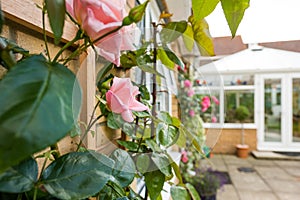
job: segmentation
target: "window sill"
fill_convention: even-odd
[[[204,123],[204,128],[208,128],[225,129],[242,129],[242,125],[237,123],[238,124],[232,123],[222,123],[224,124],[218,123]],[[257,128],[256,124],[252,123],[246,123],[244,124],[243,125],[244,129],[257,129]]]

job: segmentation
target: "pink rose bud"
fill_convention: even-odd
[[[182,151],[181,156],[181,160],[183,163],[187,163],[188,161],[187,152],[186,151]]]
[[[134,120],[133,116],[132,111],[141,111],[148,110],[148,107],[136,100],[135,96],[139,94],[139,92],[138,87],[132,85],[131,80],[128,78],[122,78],[114,77],[113,82],[113,84],[110,89],[106,94],[107,105],[111,110],[113,112],[121,115],[124,120],[128,122],[132,122]]]
[[[195,111],[194,110],[190,110],[189,113],[190,116],[193,117],[195,116]]]
[[[86,34],[90,37],[91,41],[93,41],[100,37],[121,26],[123,22],[123,18],[125,18],[127,14],[125,9],[126,5],[126,0],[66,0],[66,9],[70,14],[80,25]],[[120,64],[120,51],[125,50],[133,50],[134,48],[133,43],[134,39],[131,35],[134,29],[132,26],[127,26],[106,37],[95,43],[98,48],[97,50],[99,54],[109,61],[115,63],[118,67]]]
[[[213,123],[216,123],[217,121],[217,119],[214,115],[211,119],[212,124]]]
[[[189,88],[193,85],[191,83],[190,80],[185,80],[184,83],[184,87]]]
[[[212,96],[212,99],[216,105],[219,105],[220,104],[218,99],[214,96]]]

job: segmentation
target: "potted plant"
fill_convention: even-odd
[[[248,156],[249,149],[249,145],[245,144],[244,133],[244,122],[249,118],[250,114],[250,113],[247,107],[243,106],[240,106],[236,109],[235,114],[235,118],[240,122],[242,127],[241,134],[241,144],[237,144],[236,146],[237,150],[237,156],[241,158],[247,158]]]
[[[183,173],[183,176],[184,182],[192,184],[198,193],[201,199],[202,200],[216,200],[217,194],[217,190],[223,186],[227,181],[227,178],[222,174],[218,171],[214,170],[211,168],[199,167],[201,168],[196,168],[195,171],[187,171],[187,173]]]

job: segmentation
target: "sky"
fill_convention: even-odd
[[[250,0],[250,7],[246,11],[243,19],[239,27],[236,35],[241,35],[243,42],[246,43],[272,42],[279,41],[300,40],[300,0]],[[213,38],[214,37],[230,36],[230,30],[228,26],[220,4],[218,4],[217,8],[213,12],[213,13],[206,18],[210,26],[210,32]]]

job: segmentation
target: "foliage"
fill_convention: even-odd
[[[250,113],[247,107],[243,106],[240,106],[236,109],[235,114],[235,118],[241,122],[243,123],[250,115]]]
[[[187,141],[195,150],[195,157],[200,155],[197,151],[202,151],[204,130],[199,116],[190,121],[185,118],[182,122],[166,112],[156,112],[156,86],[163,76],[156,68],[158,59],[172,71],[176,65],[183,71],[185,66],[182,60],[170,48],[170,44],[182,36],[189,50],[196,42],[201,54],[213,55],[213,47],[207,24],[204,18],[213,11],[218,1],[193,1],[193,10],[208,10],[203,16],[191,16],[188,21],[184,21],[164,23],[160,21],[152,24],[154,32],[152,40],[146,41],[136,49],[130,49],[125,43],[124,32],[134,26],[130,26],[142,20],[149,0],[130,10],[128,16],[123,16],[126,7],[117,0],[107,5],[107,1],[96,1],[109,10],[106,17],[90,14],[98,11],[92,1],[80,4],[62,0],[45,0],[41,6],[45,49],[46,54],[32,54],[6,38],[0,37],[0,64],[8,70],[0,82],[0,131],[0,197],[8,199],[83,199],[93,197],[101,199],[141,199],[149,196],[151,200],[161,199],[161,193],[166,182],[172,184],[171,193],[173,199],[200,199],[193,185],[183,183],[179,167],[168,153],[167,149],[173,145],[183,145]],[[107,61],[97,76],[97,101],[90,120],[79,129],[78,119],[80,112],[82,100],[81,90],[75,74],[67,67],[69,62],[85,52],[89,48],[94,49]],[[85,148],[83,144],[88,134],[92,134],[92,126],[102,118],[106,118],[102,124],[112,129],[121,129],[128,139],[116,141],[123,149],[117,149],[108,156]],[[60,44],[66,16],[79,28],[72,40],[64,44],[54,57],[50,55],[45,27],[46,17],[48,17],[53,34],[55,44]],[[139,83],[133,83],[124,78],[117,78],[116,71],[127,70],[136,66],[145,73],[150,73],[154,81],[151,95],[145,85],[145,79]],[[75,151],[61,155],[57,146],[58,141],[69,134],[73,136],[80,135],[80,140]],[[134,177],[145,180],[146,194],[141,194],[130,188]],[[237,28],[236,22],[243,16],[235,13],[229,22],[234,21],[233,28]],[[62,58],[62,54],[71,46],[75,47],[73,52]],[[179,180],[179,185],[172,182],[173,176]],[[43,159],[43,164],[38,166],[36,159]],[[0,29],[3,23],[1,10],[0,17]],[[225,1],[224,11],[229,10]],[[205,102],[205,108],[210,107]]]

